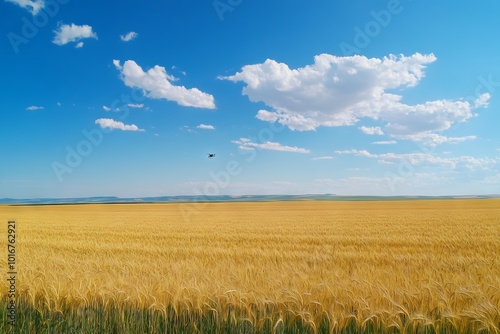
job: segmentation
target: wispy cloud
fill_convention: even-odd
[[[196,131],[190,128],[189,126],[185,125],[181,127],[180,130],[185,131],[187,131],[191,133],[195,133]]]
[[[128,107],[133,108],[143,108],[144,106],[144,104],[127,104]]]
[[[423,133],[414,134],[406,135],[401,135],[397,138],[413,140],[417,142],[421,142],[428,146],[436,146],[442,144],[457,144],[469,140],[473,140],[478,137],[472,135],[459,137],[448,137],[435,133],[425,132]]]
[[[112,109],[104,105],[101,107],[107,112],[111,110]]]
[[[480,96],[474,101],[466,101],[459,97],[454,100],[443,99],[428,101],[413,105],[402,103],[403,96],[393,93],[418,85],[425,76],[424,69],[438,59],[432,54],[425,55],[416,53],[410,56],[391,56],[380,58],[368,58],[364,56],[352,56],[340,57],[328,54],[322,54],[315,56],[313,64],[298,68],[290,68],[287,64],[268,59],[263,63],[244,66],[240,72],[230,76],[220,76],[219,79],[246,83],[241,93],[254,102],[264,102],[271,110],[259,110],[256,117],[261,120],[271,122],[279,122],[292,130],[303,131],[315,130],[319,127],[351,126],[363,118],[369,118],[384,123],[383,127],[359,127],[366,134],[385,134],[393,138],[424,142],[434,145],[455,140],[435,134],[448,129],[454,124],[467,121],[475,115],[472,111],[476,108],[487,107],[491,95],[487,93]]]
[[[175,102],[182,106],[186,106],[200,108],[215,109],[214,96],[203,92],[196,88],[192,88],[188,89],[183,86],[176,86],[171,83],[177,79],[166,72],[165,68],[157,65],[145,72],[134,60],[126,60],[122,66],[119,60],[112,60],[115,67],[120,71],[122,79],[126,86],[142,89],[145,95],[150,98],[159,99],[164,99]]]
[[[215,127],[211,125],[201,124],[199,125],[195,128],[202,129],[211,130],[215,130]]]
[[[44,108],[43,106],[39,106],[31,105],[33,106],[29,106],[25,109],[27,110],[32,111],[40,110],[43,110]]]
[[[33,16],[37,15],[39,11],[45,7],[45,3],[44,0],[5,0],[6,2],[10,2],[16,4],[21,7],[30,11]]]
[[[133,40],[138,37],[138,34],[135,32],[132,31],[124,35],[120,35],[120,39],[125,42],[129,42],[129,41]]]
[[[75,46],[75,48],[82,48],[84,46],[84,42],[78,42]]]
[[[500,161],[499,159],[485,158],[478,158],[470,156],[462,156],[446,158],[440,157],[436,155],[427,153],[414,153],[406,154],[391,153],[373,154],[366,150],[350,149],[352,150],[341,150],[335,151],[336,154],[343,155],[351,155],[368,158],[376,159],[381,163],[386,163],[393,164],[402,162],[406,162],[412,165],[434,165],[443,167],[449,169],[456,169],[460,167],[470,170],[488,170]]]
[[[87,25],[77,25],[73,23],[71,25],[63,24],[59,24],[58,29],[54,30],[55,36],[52,43],[59,45],[64,45],[71,42],[76,42],[82,39],[91,38],[97,39],[97,34],[93,31],[91,26]],[[77,47],[81,44],[78,42]],[[80,45],[83,46],[83,44]]]
[[[397,141],[392,140],[390,141],[380,141],[372,142],[372,144],[381,145],[392,145],[397,144]]]
[[[253,143],[250,139],[246,138],[241,138],[238,140],[233,140],[232,143],[239,145],[239,148],[245,150],[251,150],[258,149],[278,151],[300,153],[307,154],[311,152],[307,149],[301,148],[294,146],[284,146],[279,143],[275,142],[270,142],[270,141],[263,143]]]
[[[119,130],[128,131],[145,131],[145,130],[138,128],[135,124],[127,125],[126,125],[122,122],[116,121],[112,119],[104,118],[100,118],[102,119],[97,119],[94,124],[98,124],[101,128],[106,128]]]
[[[335,158],[332,156],[319,156],[321,157],[317,157],[310,159],[313,160],[330,160]]]

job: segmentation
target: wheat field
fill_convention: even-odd
[[[17,269],[16,326],[7,325],[6,310],[8,281],[1,279],[0,332],[27,333],[500,333],[500,200],[470,200],[434,200],[343,202],[338,201],[170,204],[107,204],[28,206],[0,206],[2,245],[7,239],[7,220],[16,220],[16,263]],[[0,259],[0,269],[7,273],[7,254]]]

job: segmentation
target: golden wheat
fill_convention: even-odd
[[[471,331],[498,333],[500,324],[500,200],[434,200],[430,201],[232,203],[32,206],[0,206],[0,219],[15,219],[17,224],[17,241],[18,299],[50,320],[72,317],[66,328],[81,328],[76,319],[84,326],[86,318],[97,319],[98,325],[124,332],[126,322],[141,322],[143,327],[133,329],[143,332],[337,332],[341,331],[431,333]],[[7,281],[1,280],[0,293],[7,294]],[[0,268],[7,268],[6,257],[0,259]]]

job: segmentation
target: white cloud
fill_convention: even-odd
[[[39,11],[45,7],[45,3],[44,0],[6,0],[6,2],[10,2],[16,4],[21,7],[30,11],[33,16],[37,15]]]
[[[451,144],[455,144],[460,143],[467,140],[473,140],[477,138],[476,136],[451,137],[443,136],[435,133],[427,132],[422,133],[407,135],[396,136],[401,139],[407,139],[418,142],[421,142],[428,146],[435,146],[446,143]]]
[[[196,128],[200,129],[215,130],[215,127],[211,125],[210,125],[201,124],[196,127]]]
[[[372,144],[381,145],[392,145],[397,144],[397,141],[392,140],[390,141],[380,141],[372,142]]]
[[[112,119],[104,118],[100,118],[102,119],[97,119],[94,124],[98,124],[101,128],[105,128],[121,130],[126,131],[145,131],[145,130],[138,128],[135,124],[127,125],[126,125],[122,122],[116,121]]]
[[[71,42],[75,42],[87,38],[92,38],[97,39],[97,34],[92,31],[92,27],[88,25],[75,25],[73,22],[71,25],[61,24],[59,25],[57,30],[54,30],[55,34],[53,41],[54,44],[60,45],[64,45]]]
[[[366,150],[362,150],[353,149],[349,150],[336,150],[335,153],[338,154],[350,154],[358,156],[369,157],[376,157],[376,155],[370,153]]]
[[[261,120],[270,122],[274,122],[279,119],[279,115],[276,114],[276,113],[265,110],[259,110],[256,116],[257,118]]]
[[[80,42],[76,44],[75,47],[76,48],[82,48],[84,44],[83,42]]]
[[[370,127],[366,126],[361,126],[359,129],[364,133],[368,135],[383,135],[384,133],[380,127],[379,126],[373,127],[375,126]]]
[[[144,106],[144,104],[127,104],[128,107],[135,108],[143,108]]]
[[[259,110],[256,117],[261,120],[271,122],[278,122],[294,130],[303,131],[316,129],[321,126],[329,127],[355,125],[361,118],[370,118],[384,123],[383,129],[374,131],[374,134],[385,133],[394,138],[412,140],[449,129],[454,124],[465,121],[474,116],[472,109],[487,106],[490,97],[487,93],[470,102],[460,99],[427,101],[414,105],[401,103],[403,96],[393,93],[419,84],[424,75],[424,68],[437,59],[433,54],[424,55],[416,53],[408,57],[403,55],[398,57],[393,55],[379,59],[356,56],[339,57],[328,54],[322,54],[315,57],[313,64],[300,68],[292,69],[286,64],[267,59],[264,63],[244,66],[241,71],[231,76],[220,76],[219,79],[246,83],[242,91],[253,102],[263,102],[273,110]]]
[[[307,149],[296,147],[284,146],[279,143],[275,142],[271,142],[269,141],[261,144],[257,143],[253,143],[250,139],[246,138],[240,138],[240,140],[233,140],[232,143],[239,145],[239,148],[243,150],[250,150],[259,149],[279,151],[288,152],[301,153],[306,154],[311,152]]]
[[[43,110],[45,108],[42,106],[37,106],[33,105],[28,107],[27,106],[26,110],[33,111],[39,110]]]
[[[370,135],[382,135],[384,134],[381,128],[379,127],[371,127],[361,126],[359,129],[364,133]]]
[[[474,101],[474,107],[476,108],[483,107],[487,107],[489,103],[490,102],[488,102],[491,96],[490,95],[490,94],[485,93],[487,94],[483,94],[480,96],[475,100]]]
[[[133,32],[130,32],[125,35],[120,35],[120,39],[123,41],[128,42],[135,39],[138,35],[137,33],[132,31]]]
[[[464,168],[470,170],[488,170],[500,161],[499,159],[485,158],[477,158],[470,156],[462,156],[446,158],[440,157],[436,155],[428,153],[420,152],[400,154],[394,153],[373,154],[365,150],[360,150],[353,149],[349,150],[341,150],[335,151],[336,154],[343,155],[347,154],[361,157],[377,159],[379,163],[393,164],[402,162],[414,166],[419,166],[423,165],[430,166],[438,166],[450,169]]]
[[[123,67],[118,60],[113,60],[113,64],[121,73],[121,77],[126,86],[142,89],[145,95],[150,98],[160,99],[164,99],[177,102],[180,106],[187,106],[200,108],[215,109],[215,105],[213,96],[203,92],[196,88],[187,89],[183,86],[176,86],[171,83],[177,79],[166,72],[165,68],[157,65],[145,72],[135,61],[130,60],[124,61]]]
[[[111,110],[112,109],[104,105],[101,107],[107,112]]]
[[[312,158],[312,160],[330,160],[335,158],[331,156],[322,156],[318,157]]]

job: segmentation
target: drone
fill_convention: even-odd
[[[208,153],[207,156],[208,154],[208,158],[214,158],[215,156],[215,154],[213,153]]]

